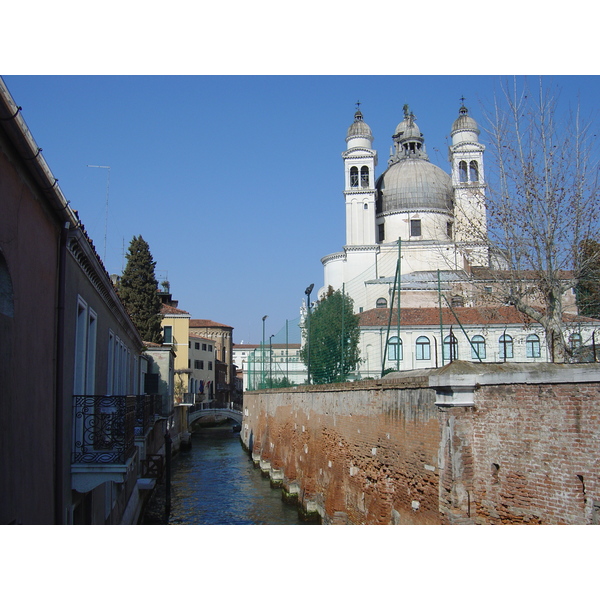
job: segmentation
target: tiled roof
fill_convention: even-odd
[[[462,325],[488,325],[517,324],[524,325],[534,323],[531,319],[512,306],[489,307],[456,307],[452,309]],[[409,308],[401,309],[400,322],[401,327],[420,326],[434,326],[440,323],[440,308],[428,307],[426,308]],[[375,308],[359,314],[360,319],[359,323],[361,327],[387,327],[389,319],[389,309],[381,308]],[[442,308],[442,321],[445,326],[458,325],[456,318],[449,308]],[[598,322],[596,320],[571,314],[564,314],[562,320],[572,322]],[[394,308],[391,326],[397,326],[397,312]]]
[[[181,309],[176,308],[169,305],[163,304],[161,310],[161,314],[166,315],[189,315],[190,313]]]
[[[215,340],[201,336],[192,332],[189,333],[189,338],[191,339],[198,340],[202,340],[215,343]]]
[[[233,329],[233,327],[215,322],[211,320],[203,319],[191,319],[189,324],[190,328],[211,327],[215,327]]]
[[[457,307],[453,309],[461,324],[465,325],[494,324],[529,324],[531,320],[511,306],[499,306],[497,307]],[[406,308],[400,310],[400,327],[415,326],[434,326],[440,324],[440,309],[435,307],[428,307],[424,308]],[[388,325],[390,309],[378,308],[360,313],[360,327],[384,327]],[[442,320],[444,325],[459,325],[450,308],[442,308]],[[397,326],[397,312],[394,308],[391,322],[392,326]]]

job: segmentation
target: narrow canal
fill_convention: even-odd
[[[297,507],[284,504],[281,498],[281,490],[271,488],[268,478],[263,477],[241,445],[238,433],[233,433],[230,425],[204,428],[192,435],[192,449],[179,452],[172,464],[171,511],[169,523],[173,525],[268,524],[279,524],[294,525],[303,523],[298,517]]]

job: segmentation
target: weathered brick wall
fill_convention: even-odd
[[[296,493],[303,510],[318,512],[325,523],[408,524],[501,523],[585,524],[599,521],[600,497],[600,365],[477,365],[457,362],[442,369],[405,374],[402,379],[246,393],[242,440],[259,466],[290,493]]]
[[[306,510],[318,510],[324,522],[373,523],[426,523],[439,524],[437,455],[439,444],[438,410],[435,406],[435,392],[427,387],[427,378],[414,378],[405,382],[365,382],[335,386],[316,386],[298,391],[271,391],[245,394],[244,402],[246,415],[242,432],[244,443],[251,448],[253,457],[275,479],[281,477],[285,489],[292,492],[298,487],[300,501]]]
[[[521,384],[484,386],[476,393],[476,406],[471,409],[450,409],[445,416],[445,428],[452,431],[445,446],[447,454],[452,434],[454,465],[464,470],[451,476],[451,468],[443,469],[440,508],[448,514],[467,516],[477,523],[498,523],[583,524],[596,522],[600,499],[600,409],[598,384],[565,383]],[[455,485],[445,485],[454,478]]]

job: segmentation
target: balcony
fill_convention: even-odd
[[[136,396],[102,396],[86,395],[73,397],[73,439],[71,469],[74,488],[81,492],[86,492],[106,481],[121,483],[125,480],[128,472],[132,470],[133,457],[135,450]]]

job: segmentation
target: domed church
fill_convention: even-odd
[[[346,136],[346,149],[342,154],[345,175],[346,243],[342,250],[323,257],[324,285],[318,292],[319,299],[330,287],[343,291],[353,299],[355,312],[360,314],[360,342],[361,364],[357,377],[378,377],[389,370],[406,370],[444,366],[449,360],[538,362],[548,360],[544,329],[512,307],[491,302],[494,280],[486,281],[479,275],[492,268],[490,251],[486,244],[487,230],[485,195],[484,145],[479,142],[479,127],[463,104],[451,127],[451,144],[449,148],[450,174],[430,162],[416,117],[407,104],[403,107],[404,117],[394,130],[387,168],[378,178],[375,171],[378,159],[371,130],[358,106]],[[585,343],[589,335],[580,327],[572,336],[572,344]]]
[[[485,188],[483,157],[484,147],[478,140],[479,132],[477,124],[463,104],[452,127],[452,145],[450,149],[451,175],[429,161],[424,140],[414,115],[405,104],[404,118],[395,129],[391,154],[386,171],[376,178],[377,153],[372,147],[373,135],[360,110],[356,111],[346,137],[347,149],[342,153],[345,169],[346,240],[343,251],[324,257],[324,292],[330,285],[335,289],[343,288],[353,299],[356,310],[361,312],[374,308],[388,307],[399,254],[401,255],[399,274],[402,285],[402,301],[405,306],[435,306],[438,302],[438,269],[443,283],[463,281],[472,266],[488,266],[488,249],[476,240],[486,239]]]

